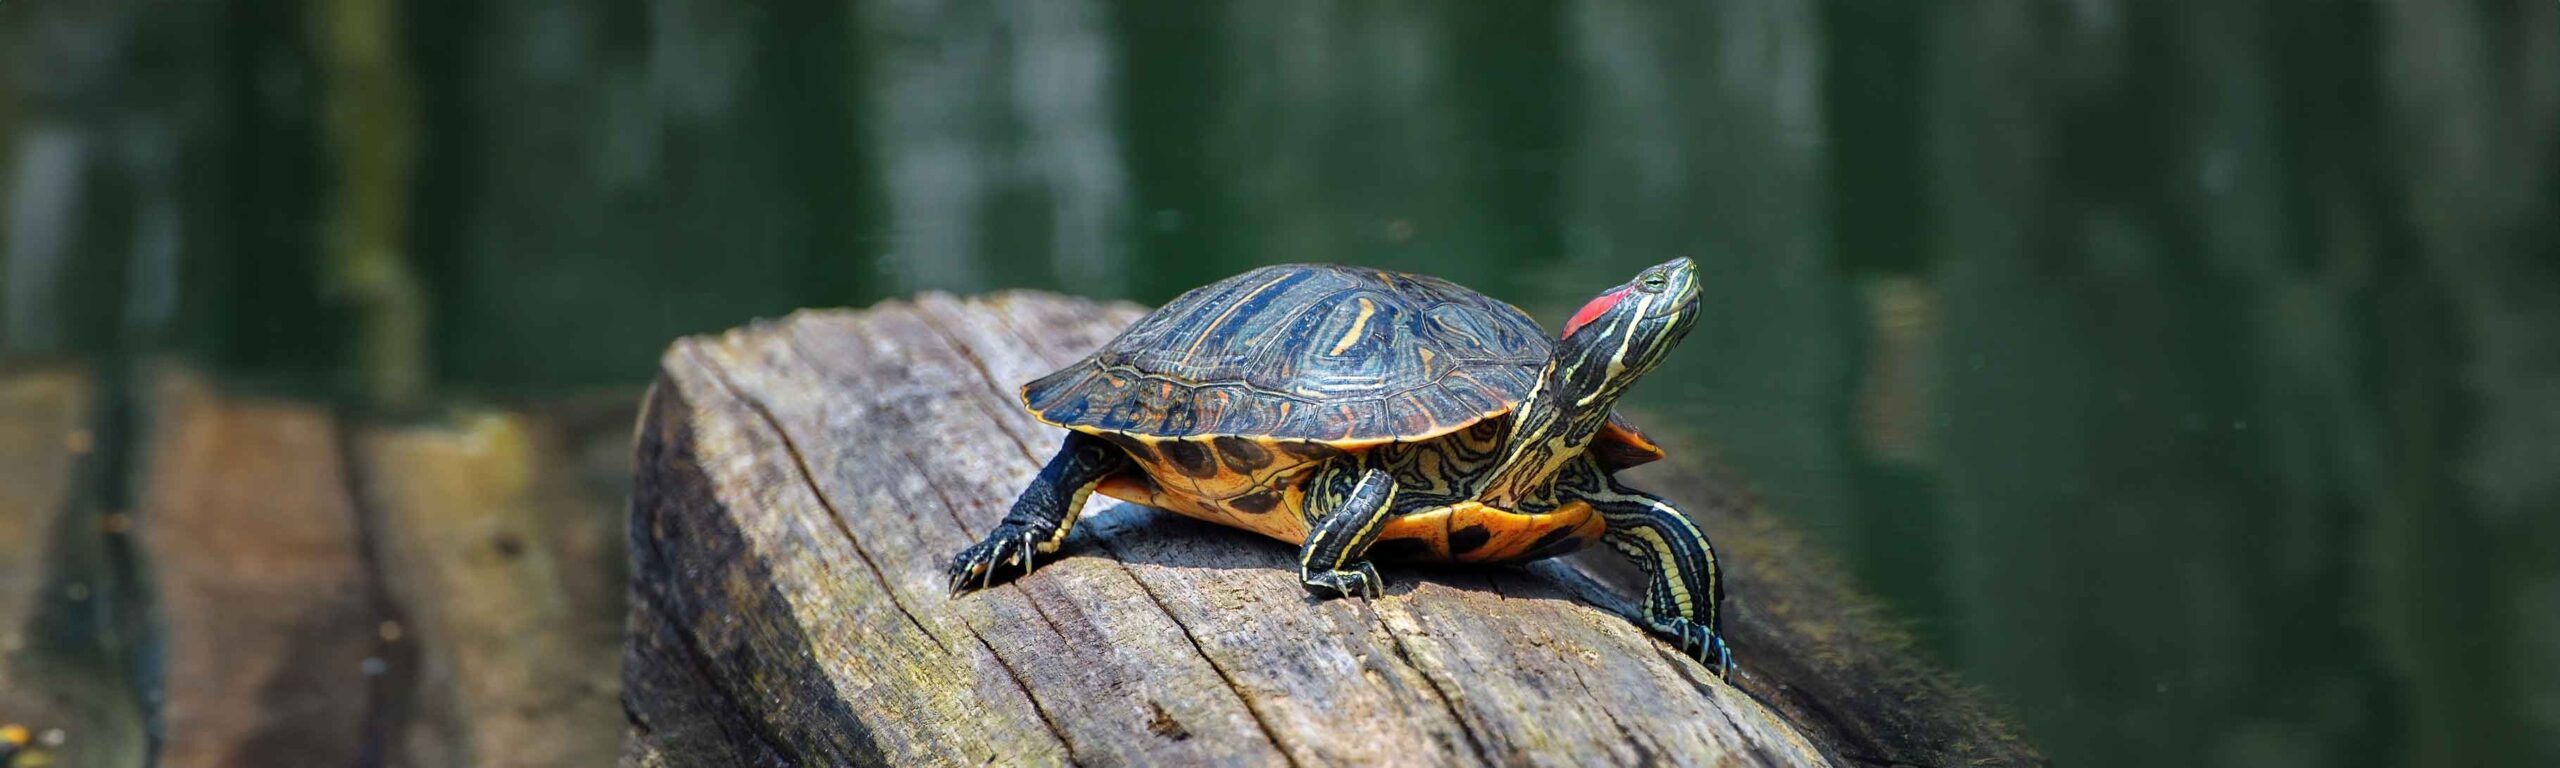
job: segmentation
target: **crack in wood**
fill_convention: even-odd
[[[1006,396],[1008,390],[970,344],[954,336],[940,324],[918,320],[918,324],[926,328],[929,333],[941,341],[978,374],[978,378],[986,385],[985,391],[992,394],[996,400],[1010,407],[1019,407]],[[1037,465],[1044,461],[1034,446],[1024,441],[1022,436],[1003,426],[1005,422],[1001,415],[985,398],[967,398],[996,426],[998,431],[1008,436],[1025,457]]]
[[[863,547],[859,537],[853,533],[834,503],[816,481],[804,456],[781,422],[763,402],[747,394],[744,389],[730,379],[723,368],[705,365],[705,369],[712,372],[712,378],[735,400],[759,417],[792,459],[800,483],[827,513],[830,522],[852,549],[895,609],[921,633],[937,645],[947,647],[947,643],[927,627],[913,611],[908,608],[896,590]]]
[[[1387,624],[1379,614],[1372,610],[1371,617],[1387,637],[1391,648],[1401,663],[1423,680],[1450,716],[1480,764],[1490,765],[1494,762],[1490,752],[1465,713],[1460,711],[1457,702],[1440,680],[1416,661],[1400,634]]]
[[[1149,600],[1181,633],[1194,652],[1214,671],[1237,699],[1268,741],[1288,765],[1296,768],[1300,763],[1278,736],[1267,717],[1254,702],[1256,698],[1238,684],[1233,675],[1201,644],[1192,628],[1170,609],[1154,588],[1129,565],[1125,556],[1106,538],[1102,538],[1102,545],[1109,550],[1118,566]]]
[[[966,538],[975,528],[962,514],[962,508],[941,485],[929,481],[922,484],[933,495]],[[807,368],[825,375],[822,368],[813,361],[820,359],[804,346],[796,333],[783,336],[782,343],[796,359],[803,362]],[[919,477],[927,466],[905,442],[885,440],[877,444],[895,446],[902,461]],[[902,419],[897,423],[912,432],[924,426]],[[864,417],[881,418],[885,415],[865,412]]]
[[[935,497],[950,519],[957,525],[964,538],[971,536],[974,529],[973,524],[963,516],[961,506],[944,490],[938,484],[928,481],[923,483]],[[925,466],[920,458],[908,447],[901,445],[897,449],[900,460],[915,471],[922,472]]]
[[[1600,712],[1614,730],[1622,737],[1622,741],[1637,753],[1635,763],[1649,765],[1663,762],[1649,735],[1641,735],[1624,724],[1613,712],[1606,708],[1599,708]],[[1583,672],[1580,665],[1567,663],[1562,665],[1569,670],[1575,682],[1588,696],[1597,696]]]
[[[973,627],[963,622],[962,627],[987,653],[1006,674],[1008,678],[1032,706],[1038,718],[1060,745],[1070,765],[1081,765],[1083,761],[1076,756],[1074,747],[1066,733],[1019,672]]]
[[[1050,629],[1052,634],[1058,636],[1063,644],[1067,639],[1065,629],[1042,606],[1042,601],[1029,594],[1029,589],[1017,586],[1022,582],[1018,579],[1008,584],[1015,586],[1017,591],[1025,598],[1025,603],[1042,622]]]

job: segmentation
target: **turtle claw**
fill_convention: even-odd
[[[1345,598],[1357,595],[1371,600],[1381,596],[1384,581],[1370,562],[1359,562],[1354,569],[1303,573],[1302,583],[1309,592],[1319,599]]]
[[[1039,543],[1047,537],[1024,526],[1001,525],[984,540],[955,555],[947,571],[948,586],[953,597],[1008,582],[1035,569]]]
[[[1687,618],[1669,617],[1647,620],[1648,628],[1685,654],[1707,666],[1720,677],[1729,678],[1734,668],[1730,647],[1717,631]]]

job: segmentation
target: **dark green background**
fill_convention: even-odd
[[[117,360],[171,351],[263,385],[383,404],[526,398],[643,382],[667,340],[805,306],[859,305],[916,291],[1037,287],[1150,302],[1259,263],[1329,259],[1437,273],[1523,305],[1552,324],[1595,290],[1675,254],[1701,261],[1710,303],[1700,330],[1638,394],[1656,429],[1701,439],[1911,621],[1928,651],[1995,693],[2063,765],[2548,765],[2560,759],[2560,10],[2553,2],[1600,2],[530,2],[0,0],[0,351]]]

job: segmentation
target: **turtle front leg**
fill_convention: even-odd
[[[1396,486],[1391,474],[1375,468],[1363,469],[1353,460],[1337,460],[1309,478],[1305,506],[1311,528],[1301,552],[1301,583],[1318,598],[1360,596],[1375,598],[1381,594],[1383,579],[1363,556],[1377,538],[1390,514]]]
[[[1070,431],[1060,448],[1018,498],[1008,513],[985,539],[957,554],[948,569],[949,585],[954,596],[992,586],[1031,572],[1036,566],[1036,555],[1055,553],[1070,531],[1075,518],[1096,486],[1111,475],[1128,469],[1134,464],[1120,448],[1091,434]]]
[[[1641,619],[1646,628],[1724,676],[1732,669],[1731,650],[1721,634],[1719,608],[1723,592],[1715,556],[1708,538],[1683,512],[1665,498],[1626,487],[1594,469],[1573,492],[1603,515],[1607,528],[1603,541],[1642,568],[1649,577]]]

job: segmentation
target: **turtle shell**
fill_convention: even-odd
[[[1533,319],[1511,305],[1436,277],[1335,265],[1285,265],[1260,268],[1188,292],[1141,319],[1086,359],[1023,386],[1025,407],[1046,423],[1076,429],[1170,440],[1228,436],[1321,443],[1349,447],[1432,438],[1508,412],[1531,391],[1550,355],[1549,339]]]

